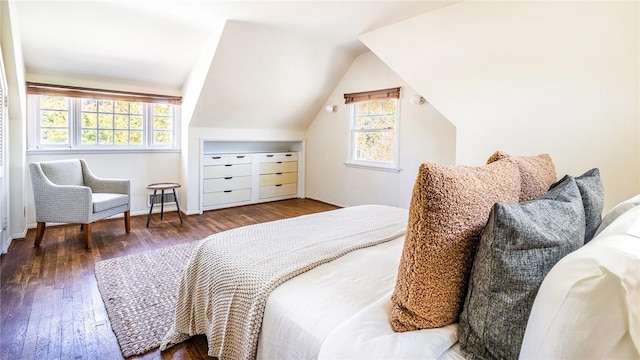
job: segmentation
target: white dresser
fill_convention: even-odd
[[[270,152],[268,153],[211,154],[203,154],[202,165],[202,210],[208,210],[268,201],[279,200],[298,197],[299,169],[299,152]]]

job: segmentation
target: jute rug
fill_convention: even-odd
[[[176,303],[179,283],[183,271],[193,250],[198,242],[193,242],[164,248],[143,253],[96,262],[95,271],[98,287],[105,305],[112,329],[118,341],[124,358],[142,354],[159,347],[161,341],[175,320],[174,307]]]

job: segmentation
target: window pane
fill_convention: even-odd
[[[129,125],[128,116],[126,115],[115,115],[115,128],[120,129],[128,129]]]
[[[113,131],[111,130],[100,130],[98,134],[99,142],[99,144],[104,145],[109,145],[113,144]]]
[[[154,130],[167,130],[171,129],[171,123],[170,118],[164,117],[154,117]]]
[[[85,128],[97,128],[97,114],[93,113],[83,113],[82,116],[82,127]]]
[[[114,132],[115,144],[118,145],[128,145],[129,143],[129,132],[125,130],[117,130]]]
[[[382,162],[393,162],[393,131],[385,131],[383,132],[355,132],[355,152],[354,156],[355,160]]]
[[[99,119],[99,127],[102,129],[112,129],[113,127],[113,115],[109,114],[100,114]]]
[[[153,114],[156,115],[168,116],[171,115],[171,108],[172,108],[170,104],[154,104],[153,107]]]
[[[356,113],[359,115],[368,115],[369,113],[369,102],[358,102],[360,103],[356,103]]]
[[[41,112],[41,126],[48,127],[68,127],[68,112],[64,111],[52,111],[46,110]]]
[[[131,116],[130,119],[130,127],[133,129],[142,129],[143,127],[143,117],[141,116]]]
[[[82,130],[81,135],[81,143],[84,145],[96,145],[97,143],[97,130]]]
[[[392,99],[386,99],[383,104],[384,110],[384,114],[391,115],[395,115],[396,113],[396,101]]]
[[[68,98],[60,96],[51,96],[41,95],[40,100],[40,109],[49,109],[68,110]]]
[[[94,99],[82,99],[82,111],[96,112],[97,110],[97,101]]]
[[[371,124],[373,120],[372,119],[371,117],[367,116],[361,116],[356,118],[356,123],[355,128],[358,129],[370,129],[372,128]]]
[[[129,102],[127,101],[116,101],[115,104],[115,112],[118,113],[124,114],[129,113]]]
[[[163,131],[157,131],[155,132],[154,133],[154,144],[162,144],[169,145],[172,143],[171,140],[171,132]]]
[[[143,136],[142,131],[131,131],[130,134],[130,144],[133,145],[141,145],[144,143],[142,142]]]
[[[372,114],[381,115],[383,112],[383,108],[382,104],[384,102],[381,100],[374,100],[370,102],[370,113]]]
[[[69,143],[68,130],[66,129],[52,129],[41,129],[41,136],[40,140],[42,144],[58,145],[67,144]]]
[[[113,106],[114,102],[111,100],[99,100],[98,103],[98,111],[101,112],[106,112],[113,113]]]
[[[130,113],[133,114],[143,114],[143,104],[139,102],[131,102],[130,105]]]

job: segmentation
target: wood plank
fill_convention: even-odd
[[[95,263],[102,260],[133,254],[201,239],[211,234],[242,226],[335,209],[332,205],[308,199],[293,199],[204,212],[205,214],[185,216],[181,225],[177,212],[167,212],[161,221],[157,216],[146,229],[146,215],[131,217],[131,233],[126,233],[122,225],[122,219],[105,220],[92,224],[93,246],[90,250],[85,249],[83,234],[78,225],[47,226],[40,248],[33,246],[36,234],[35,229],[29,230],[25,239],[14,239],[8,252],[0,256],[0,358],[5,359],[74,359],[122,359],[118,343],[111,329],[104,305],[98,291],[94,273]],[[196,336],[161,353],[156,350],[133,359],[208,359],[206,336]]]

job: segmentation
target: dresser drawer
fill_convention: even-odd
[[[250,176],[252,164],[228,164],[230,165],[225,165],[205,166],[203,172],[203,176],[205,179],[210,178],[233,177],[238,176]]]
[[[251,176],[237,176],[235,177],[229,177],[206,179],[203,183],[203,193],[218,192],[228,190],[247,189],[251,189]]]
[[[208,165],[217,165],[238,164],[249,164],[252,162],[251,155],[218,155],[212,154],[214,155],[203,155],[203,165],[207,166]]]
[[[265,162],[275,162],[294,161],[298,161],[298,153],[294,152],[289,153],[272,153],[260,154],[256,155],[260,163]]]
[[[285,162],[263,163],[260,164],[260,174],[286,173],[287,172],[296,172],[298,168],[298,164],[296,160],[291,162]]]
[[[282,184],[296,183],[298,177],[296,172],[287,172],[289,173],[284,173],[266,174],[260,175],[260,186],[264,186]]]
[[[291,184],[276,185],[266,186],[261,186],[259,193],[259,198],[262,199],[274,197],[287,196],[289,195],[294,196],[297,194],[297,186],[296,182]]]
[[[251,189],[242,189],[240,190],[230,190],[219,192],[205,193],[203,196],[203,206],[210,206],[229,203],[248,201],[251,199]]]

